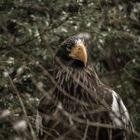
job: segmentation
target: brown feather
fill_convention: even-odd
[[[112,125],[112,122],[110,118],[109,113],[111,110],[113,100],[112,93],[112,89],[103,84],[99,79],[94,69],[90,65],[85,67],[84,65],[81,67],[81,62],[73,60],[71,60],[65,56],[66,59],[69,60],[69,64],[65,59],[61,59],[61,60],[57,57],[55,57],[56,67],[54,70],[54,77],[56,84],[50,98],[46,97],[49,95],[44,96],[41,100],[39,106],[39,112],[43,113],[49,116],[51,116],[47,123],[45,121],[44,124],[45,128],[50,128],[49,130],[47,129],[44,137],[41,136],[41,139],[50,139],[52,140],[56,138],[60,139],[69,140],[80,140],[84,138],[84,136],[86,140],[125,140],[124,133],[123,129],[115,129],[112,127],[108,127]],[[97,123],[101,123],[95,126],[91,126],[88,122],[92,122]],[[52,128],[56,133],[52,136],[48,135],[49,131],[52,135]],[[59,52],[59,55],[67,55],[63,52]],[[101,126],[102,123],[105,124],[106,128]],[[63,43],[66,44],[66,42]]]

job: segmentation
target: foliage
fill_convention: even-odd
[[[26,139],[30,139],[31,135],[36,140],[35,121],[37,106],[39,99],[52,85],[43,68],[45,68],[51,75],[53,66],[53,57],[56,50],[62,41],[66,38],[72,35],[77,34],[86,38],[88,43],[91,57],[91,61],[95,67],[102,80],[116,90],[122,97],[130,113],[136,130],[140,132],[140,85],[140,76],[139,78],[140,69],[140,4],[139,0],[90,0],[51,0],[53,1],[45,0],[19,0],[21,1],[16,0],[12,1],[4,0],[0,2],[0,15],[1,19],[0,24],[0,98],[0,139],[20,139],[21,136]]]

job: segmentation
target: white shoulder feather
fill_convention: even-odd
[[[127,128],[125,127],[129,126],[130,122],[130,117],[128,111],[125,106],[122,100],[118,94],[114,91],[112,89],[112,99],[113,97],[112,106],[112,110],[109,115],[110,115],[113,125],[120,128]]]

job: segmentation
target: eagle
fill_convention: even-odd
[[[99,78],[93,66],[90,62],[90,60],[87,45],[85,39],[75,36],[71,36],[64,41],[60,46],[57,51],[54,58],[54,73],[51,78],[54,85],[52,89],[43,96],[40,100],[38,107],[37,124],[39,132],[39,138],[42,140],[53,140],[57,139],[62,140],[129,140],[129,133],[132,128],[132,125],[129,113],[120,96],[112,89],[103,83]]]

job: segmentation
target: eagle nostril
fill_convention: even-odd
[[[79,50],[82,48],[78,47],[78,51]]]

